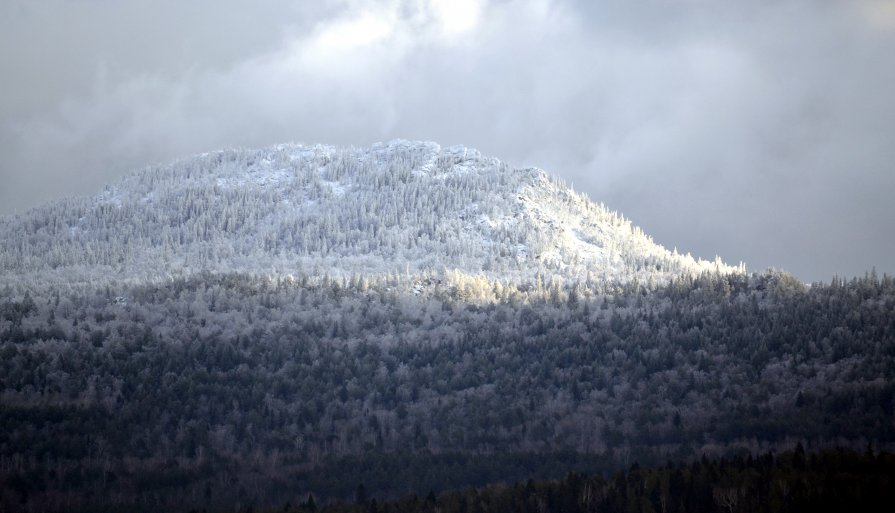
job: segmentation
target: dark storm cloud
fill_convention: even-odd
[[[661,243],[705,257],[747,262],[752,269],[779,266],[808,280],[860,273],[874,265],[881,271],[895,272],[895,211],[890,198],[895,189],[895,101],[890,91],[895,89],[895,5],[886,1],[719,2],[700,0],[476,2],[472,0],[352,2],[131,2],[54,0],[5,2],[0,8],[0,71],[5,79],[0,100],[0,213],[73,192],[88,193],[130,168],[224,146],[256,146],[291,140],[362,145],[396,136],[470,145],[516,164],[539,166],[566,178],[580,190],[632,218]]]

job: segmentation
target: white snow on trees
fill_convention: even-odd
[[[568,284],[585,283],[590,289],[621,282],[661,283],[684,274],[744,272],[744,268],[700,260],[662,248],[622,216],[594,202],[537,168],[516,168],[463,146],[444,148],[435,143],[398,140],[361,149],[283,144],[257,150],[229,150],[214,152],[135,172],[93,197],[68,199],[0,220],[0,285],[23,286],[155,280],[201,272],[240,272],[259,275],[377,275],[444,276],[446,272],[458,272],[513,283],[533,282],[539,275]]]

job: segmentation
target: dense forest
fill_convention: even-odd
[[[667,283],[668,278],[708,271],[743,273],[745,269],[697,259],[661,247],[624,217],[578,193],[540,169],[514,167],[465,147],[442,148],[434,143],[395,141],[363,149],[320,146],[280,145],[259,150],[232,150],[215,152],[137,171],[92,197],[66,199],[14,216],[0,218],[0,287],[7,284],[19,295],[38,286],[64,289],[81,284],[152,281],[168,276],[185,277],[204,271],[223,273],[371,276],[391,272],[422,274],[454,270],[506,281],[531,281],[538,272],[594,288],[620,281]]]
[[[841,512],[845,511],[888,512],[895,501],[895,459],[891,453],[867,451],[863,454],[839,450],[828,450],[808,455],[800,444],[795,450],[780,454],[766,453],[755,458],[750,454],[718,459],[703,458],[690,464],[668,464],[654,468],[642,468],[636,462],[625,472],[619,471],[610,476],[570,473],[562,480],[494,485],[485,488],[456,491],[438,496],[431,492],[423,498],[413,494],[397,500],[384,501],[371,498],[364,484],[357,485],[354,502],[339,502],[319,507],[312,494],[301,503],[271,510],[280,513],[536,513],[730,513]]]
[[[570,471],[605,474],[639,465],[790,449],[800,440],[807,448],[889,446],[895,441],[895,280],[878,276],[807,286],[782,273],[751,274],[706,273],[652,285],[626,282],[600,292],[547,279],[516,285],[456,273],[436,278],[289,277],[272,279],[238,274],[203,274],[142,285],[103,284],[91,289],[4,295],[0,306],[0,510],[71,511],[190,509],[229,510],[236,504],[260,506],[301,502],[311,492],[321,501],[351,498],[361,482],[381,499],[503,482],[561,478]],[[610,497],[614,481],[600,481],[598,497]],[[538,485],[543,493],[566,482]]]

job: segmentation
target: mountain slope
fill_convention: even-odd
[[[721,263],[701,261],[665,250],[625,219],[577,193],[539,169],[517,169],[466,147],[442,148],[435,143],[395,141],[365,149],[345,149],[328,146],[281,145],[259,150],[232,150],[210,153],[132,174],[92,198],[69,199],[0,221],[0,281],[8,283],[94,283],[105,280],[146,280],[201,271],[316,275],[437,274],[452,270],[515,282],[533,281],[539,273],[567,282],[582,281],[593,287],[629,280],[662,282],[673,276],[711,271],[726,273],[742,270]]]
[[[621,218],[534,169],[515,169],[471,150],[399,141],[363,150],[292,146],[208,154],[133,174],[96,197],[66,200],[0,223],[0,511],[83,511],[232,510],[236,504],[261,506],[350,496],[362,483],[378,497],[567,475],[568,471],[612,472],[639,464],[700,460],[701,455],[781,450],[801,440],[815,447],[895,447],[895,280],[888,276],[805,286],[782,272],[752,273],[667,252]]]

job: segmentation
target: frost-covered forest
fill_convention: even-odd
[[[437,144],[397,141],[364,149],[287,145],[258,150],[234,150],[212,153],[136,172],[95,197],[69,199],[0,221],[0,285],[10,284],[16,293],[40,285],[64,288],[113,280],[131,282],[189,275],[200,271],[239,272],[268,275],[362,275],[439,273],[454,270],[511,281],[530,280],[538,273],[590,283],[591,288],[618,281],[661,282],[685,272],[696,274],[703,271],[743,272],[718,262],[699,261],[658,246],[626,219],[593,202],[538,169],[517,169],[466,147],[440,148]]]
[[[799,440],[809,448],[895,443],[895,281],[879,276],[808,286],[779,271],[748,275],[744,267],[700,260],[660,247],[630,222],[536,169],[518,169],[467,148],[397,141],[363,150],[294,145],[218,152],[136,172],[94,197],[69,199],[0,221],[0,511],[158,511],[192,507],[231,511],[235,504],[266,506],[305,499],[310,491],[322,500],[350,497],[360,482],[381,497],[533,478],[559,478],[571,470],[596,472],[739,452],[789,449]]]
[[[0,397],[4,411],[0,433],[0,483],[7,482],[4,500],[68,511],[134,503],[154,507],[181,503],[204,507],[283,503],[311,490],[321,497],[348,497],[360,481],[383,495],[517,478],[562,476],[571,466],[593,471],[625,468],[634,461],[658,463],[732,451],[791,448],[798,439],[812,447],[895,442],[895,315],[895,281],[874,276],[807,287],[780,273],[750,276],[709,273],[650,288],[632,283],[612,294],[581,294],[575,287],[533,283],[522,288],[459,273],[441,283],[406,283],[401,277],[380,281],[347,278],[274,280],[238,275],[198,275],[164,284],[114,288],[103,285],[88,293],[30,295],[0,303]],[[14,476],[27,476],[18,493],[8,486]]]

